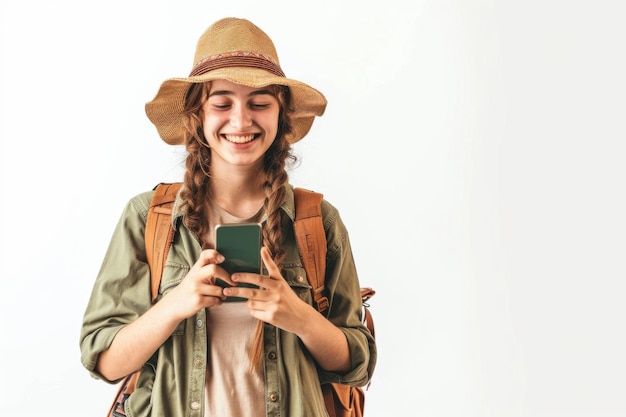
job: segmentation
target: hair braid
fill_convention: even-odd
[[[264,242],[270,251],[274,260],[279,264],[281,263],[285,253],[282,244],[281,212],[280,208],[285,199],[285,191],[284,186],[288,181],[288,175],[285,169],[285,158],[278,156],[288,150],[282,150],[277,152],[273,155],[275,158],[266,171],[266,180],[263,185],[266,193],[266,198],[264,204],[264,209],[267,214],[266,224],[263,231]],[[280,141],[285,143],[287,141]]]
[[[184,187],[180,194],[187,211],[183,221],[185,225],[198,239],[203,247],[205,246],[204,237],[209,231],[210,225],[205,220],[207,216],[210,187],[208,187],[211,153],[203,133],[202,124],[203,115],[202,105],[208,93],[208,84],[192,84],[186,94],[183,115],[183,122],[185,129],[185,141],[187,153],[185,164]]]

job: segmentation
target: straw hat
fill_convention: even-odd
[[[327,102],[322,93],[302,82],[286,78],[281,68],[273,42],[262,30],[246,19],[232,18],[224,18],[216,22],[207,29],[198,40],[193,67],[188,78],[172,78],[163,82],[155,98],[146,104],[145,108],[147,116],[156,127],[161,138],[168,144],[177,145],[184,143],[184,131],[181,118],[185,94],[192,83],[201,83],[212,80],[221,79],[255,88],[259,88],[274,84],[288,86],[291,92],[292,102],[295,112],[291,115],[293,131],[286,138],[291,143],[295,143],[308,133],[315,117],[323,115]]]

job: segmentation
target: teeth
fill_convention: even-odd
[[[251,135],[243,136],[225,135],[225,138],[229,141],[236,143],[246,143],[254,139],[254,134],[249,134]]]

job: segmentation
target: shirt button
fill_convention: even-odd
[[[200,409],[200,403],[197,401],[193,401],[195,402],[192,402],[190,406],[192,410],[196,410]]]
[[[199,359],[195,359],[194,364],[195,367],[197,368],[201,368],[203,365],[203,360],[198,358]]]
[[[271,393],[269,396],[270,401],[272,402],[276,402],[278,399],[278,394],[276,393]]]
[[[203,324],[202,320],[200,319],[198,319],[196,323],[197,328],[202,328]]]
[[[299,274],[296,278],[298,282],[304,282],[304,277],[300,275]]]
[[[275,360],[277,356],[275,352],[272,351],[268,353],[268,359],[273,360]]]

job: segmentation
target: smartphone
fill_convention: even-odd
[[[262,261],[260,255],[262,237],[261,230],[262,227],[260,223],[240,223],[236,224],[218,224],[215,228],[215,249],[225,257],[225,261],[219,265],[231,274],[238,272],[242,272],[261,273],[261,265]],[[239,283],[238,287],[258,288],[255,284]],[[225,301],[245,301],[245,298],[235,297],[228,297]],[[221,279],[217,279],[216,284],[223,287],[231,286]]]

